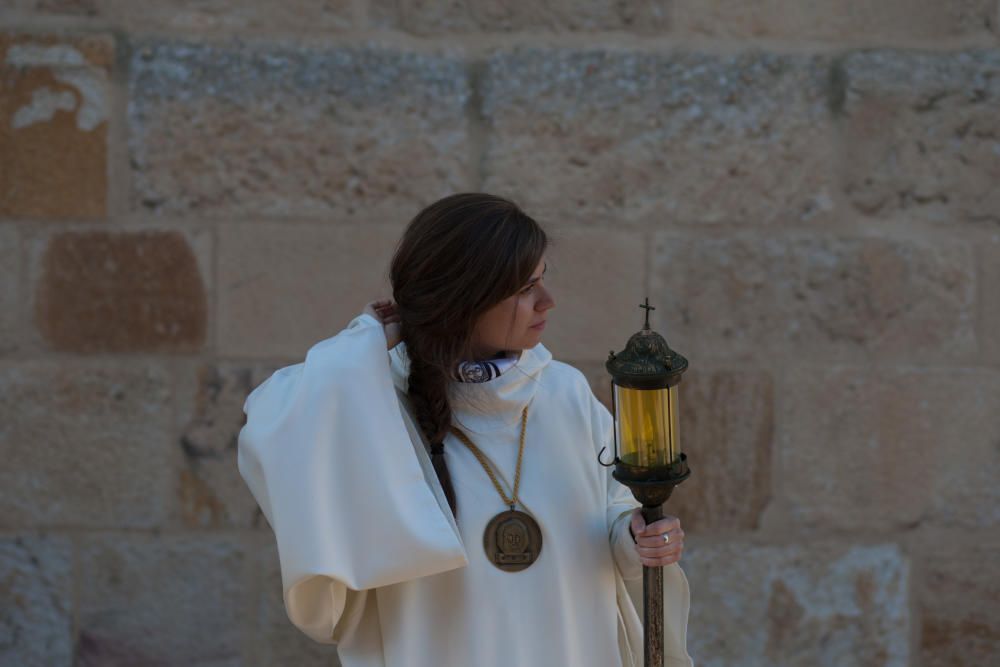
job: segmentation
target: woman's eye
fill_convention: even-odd
[[[522,294],[526,294],[532,292],[535,286],[533,283],[521,291]]]

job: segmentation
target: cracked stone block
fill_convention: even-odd
[[[114,231],[61,231],[49,237],[36,239],[33,244],[34,310],[36,324],[43,339],[55,350],[82,353],[113,352],[188,352],[200,350],[207,338],[208,316],[206,278],[208,274],[210,232],[196,232],[191,236],[177,230]]]
[[[427,204],[466,185],[471,154],[466,135],[466,106],[470,93],[463,62],[451,57],[371,48],[312,48],[273,44],[268,46],[195,44],[175,41],[136,43],[130,68],[128,118],[133,209],[154,216],[243,217],[308,217],[403,223]]]
[[[944,2],[937,0],[840,0],[836,2],[802,2],[798,0],[771,0],[749,3],[742,0],[674,0],[673,18],[677,34],[718,38],[764,38],[799,41],[810,40],[883,43],[887,41],[987,37],[995,36],[997,29],[997,8],[995,0],[963,0]]]
[[[237,465],[237,436],[246,420],[242,407],[249,392],[268,378],[277,367],[272,365],[245,365],[210,362],[185,371],[179,382],[180,439],[177,444],[183,455],[184,464],[177,479],[179,520],[186,526],[209,527],[266,527],[267,523],[256,502],[239,473]]]
[[[72,582],[72,544],[69,538],[41,535],[25,535],[0,536],[0,618],[0,665],[72,665],[72,641],[73,631],[72,608],[73,587]]]
[[[704,544],[692,540],[681,561],[692,591],[688,649],[696,665],[744,667],[908,667],[910,660],[909,561],[895,544],[855,545],[836,542],[760,545],[748,542]]]
[[[39,219],[103,219],[107,213],[107,141],[111,88],[110,79],[114,63],[114,41],[107,35],[33,35],[0,31],[0,155],[4,156],[0,163],[0,217]]]
[[[161,368],[137,361],[121,362],[102,360],[98,362],[34,361],[0,363],[0,458],[4,463],[0,470],[0,526],[147,527],[159,525],[165,516],[174,463],[170,446],[172,419],[169,378]]]
[[[902,218],[949,224],[970,223],[1000,224],[1000,85],[1000,49],[961,52],[923,53],[892,51],[856,52],[845,57],[840,67],[846,95],[843,106],[842,137],[846,153],[841,165],[844,193],[855,210],[869,216]]]
[[[446,2],[429,2],[425,0],[373,0],[369,5],[370,22],[377,27],[399,29],[421,35],[440,35],[458,32],[482,32],[539,31],[564,33],[611,30],[653,34],[665,32],[670,23],[670,0],[622,0],[612,3],[589,0],[576,0],[571,3],[554,2],[550,0],[532,3],[521,3],[498,0],[450,0]]]
[[[768,238],[689,238],[668,234],[656,236],[650,293],[671,319],[662,325],[671,344],[697,358],[725,354],[751,358],[762,354],[789,353],[842,357],[875,354],[911,358],[917,354],[948,358],[970,358],[976,352],[976,282],[974,253],[968,243],[957,241],[930,242],[870,237],[813,237],[789,234]]]
[[[77,664],[87,667],[124,667],[134,665],[173,665],[214,666],[246,664],[240,661],[241,641],[252,632],[244,629],[248,608],[254,602],[251,586],[252,556],[239,538],[206,534],[170,535],[100,534],[84,536],[80,549],[79,638],[76,650]]]
[[[868,368],[845,366],[789,368],[779,424],[777,475],[783,513],[790,523],[821,528],[882,530],[911,528],[921,524],[983,528],[1000,526],[1000,458],[997,445],[1000,441],[1000,374],[993,371],[967,368],[925,369]]]
[[[677,52],[666,54],[614,51],[525,48],[494,54],[489,60],[482,84],[483,114],[491,129],[484,168],[486,189],[514,196],[533,214],[560,224],[601,224],[638,223],[658,228],[680,224],[713,224],[766,225],[778,222],[820,224],[834,212],[833,131],[830,94],[830,69],[827,57],[760,53],[725,55]]]
[[[247,233],[244,225],[234,223],[219,226],[218,348],[222,354],[254,358],[280,358],[302,360],[311,345],[340,332],[371,301],[389,296],[388,267],[403,228],[395,225],[337,226],[304,223],[256,224],[252,235]]]

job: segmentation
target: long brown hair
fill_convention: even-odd
[[[471,358],[473,329],[481,314],[517,292],[527,283],[546,250],[549,240],[539,224],[508,199],[484,193],[471,192],[449,195],[427,206],[412,219],[402,236],[391,263],[390,274],[394,300],[401,319],[401,334],[410,364],[407,393],[421,429],[431,446],[431,459],[453,513],[458,516],[455,496],[443,454],[443,441],[453,418],[447,390],[452,371],[460,360]]]

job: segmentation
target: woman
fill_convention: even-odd
[[[390,267],[393,300],[372,302],[344,331],[311,347],[302,363],[280,369],[249,395],[244,406],[248,419],[239,436],[239,469],[277,535],[286,609],[293,624],[316,641],[336,644],[344,667],[641,666],[641,627],[622,580],[640,578],[642,565],[664,566],[666,665],[691,666],[685,645],[689,595],[686,578],[678,565],[685,537],[675,516],[646,525],[630,492],[597,463],[597,454],[612,439],[612,419],[578,370],[554,360],[540,341],[554,301],[545,284],[547,237],[538,224],[509,200],[481,193],[462,193],[443,198],[422,210],[406,228]]]

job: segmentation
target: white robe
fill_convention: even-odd
[[[578,370],[552,359],[542,344],[523,352],[516,366],[488,383],[451,383],[454,420],[486,455],[509,495],[516,461],[521,409],[530,401],[518,507],[531,513],[540,525],[544,543],[538,559],[525,570],[504,573],[489,562],[483,548],[483,528],[494,515],[507,508],[473,453],[449,433],[444,451],[457,498],[458,523],[451,514],[405,395],[406,363],[403,345],[387,356],[383,328],[372,316],[360,315],[341,333],[312,345],[303,362],[279,369],[249,394],[243,407],[248,419],[238,438],[238,468],[276,535],[285,605],[290,622],[317,642],[336,644],[343,667],[551,667],[642,667],[642,625],[623,580],[641,577],[641,565],[628,531],[628,515],[639,503],[596,460],[601,447],[611,447],[612,419]],[[685,646],[690,596],[687,579],[678,564],[664,567],[665,663],[668,667],[693,667]]]

